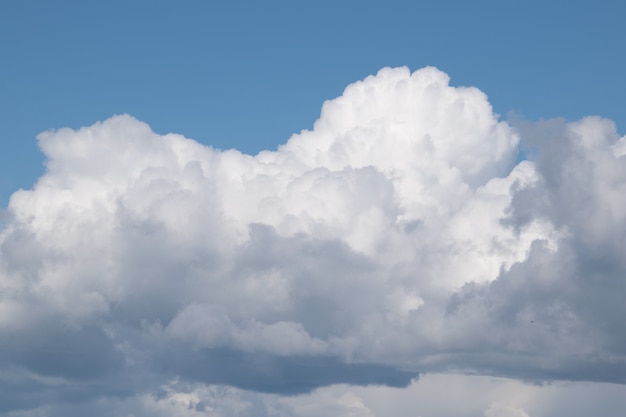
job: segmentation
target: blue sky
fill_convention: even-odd
[[[0,416],[267,417],[416,417],[576,417],[621,415],[626,406],[626,261],[626,118],[624,114],[626,7],[619,1],[316,1],[217,2],[213,1],[7,1],[0,6]]]
[[[495,111],[506,118],[510,111],[530,120],[558,117],[574,120],[590,114],[613,119],[623,134],[626,122],[621,104],[625,88],[626,59],[622,53],[624,5],[617,1],[452,1],[430,2],[390,1],[290,2],[102,1],[3,1],[0,16],[0,53],[3,61],[0,77],[0,123],[4,129],[0,143],[0,200],[4,206],[15,189],[30,187],[42,172],[42,159],[34,137],[43,130],[87,125],[115,114],[128,113],[144,121],[159,133],[175,132],[219,148],[234,148],[253,154],[285,142],[292,133],[311,128],[324,101],[339,96],[347,85],[388,66],[408,66],[412,71],[431,64],[449,74],[453,85],[475,85],[487,94]]]

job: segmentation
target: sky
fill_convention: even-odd
[[[431,4],[403,1],[234,2],[163,1],[104,2],[9,0],[0,9],[0,416],[285,416],[530,417],[620,415],[626,404],[625,256],[626,230],[626,121],[621,103],[626,90],[625,25],[626,6],[617,1],[443,1]]]

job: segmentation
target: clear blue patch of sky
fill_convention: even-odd
[[[474,85],[488,94],[495,111],[505,116],[511,111],[526,119],[561,117],[573,120],[592,113],[613,119],[622,135],[626,129],[624,106],[626,63],[623,44],[626,39],[626,3],[617,0],[577,1],[393,1],[190,1],[104,1],[4,0],[0,5],[0,207],[6,206],[10,194],[19,188],[29,188],[44,170],[34,136],[45,129],[86,126],[115,114],[128,113],[146,122],[158,133],[176,132],[218,148],[235,148],[251,154],[283,144],[291,134],[312,127],[324,100],[338,96],[348,84],[378,71],[381,67],[407,65],[413,70],[433,64],[449,74],[453,85]]]

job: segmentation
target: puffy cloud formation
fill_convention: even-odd
[[[117,116],[80,130],[62,129],[38,136],[48,169],[32,189],[12,195],[0,236],[0,370],[0,412],[38,406],[146,396],[146,407],[170,407],[157,398],[179,399],[212,387],[229,386],[262,392],[298,394],[331,384],[406,386],[422,372],[458,371],[535,380],[563,379],[626,382],[626,342],[621,295],[626,292],[626,163],[626,138],[619,138],[612,121],[591,117],[572,123],[557,121],[511,125],[497,119],[485,95],[475,88],[451,87],[447,75],[432,67],[410,73],[407,68],[387,69],[349,86],[341,97],[326,102],[313,130],[296,134],[276,150],[249,156],[234,150],[220,151],[175,134],[158,135],[130,116]],[[337,407],[369,416],[359,398],[346,394]],[[486,412],[491,415],[523,413],[496,404]],[[176,392],[180,384],[200,384],[196,391]]]

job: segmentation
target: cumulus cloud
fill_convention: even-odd
[[[336,383],[406,386],[421,372],[459,371],[537,380],[564,379],[624,382],[626,341],[623,323],[626,263],[622,254],[626,235],[626,143],[609,120],[592,117],[575,122],[509,123],[500,121],[479,89],[450,86],[448,75],[436,69],[387,69],[349,86],[341,97],[326,102],[313,130],[295,134],[275,151],[264,151],[255,156],[213,149],[176,134],[156,135],[146,124],[124,114],[78,130],[64,129],[42,133],[37,139],[46,157],[46,171],[31,190],[20,190],[11,196],[0,238],[0,367],[28,382],[3,385],[15,404],[4,410],[46,403],[70,403],[103,396],[122,398],[151,394],[168,381],[233,386],[262,392],[297,393]],[[341,404],[360,414],[358,398],[348,395]]]

